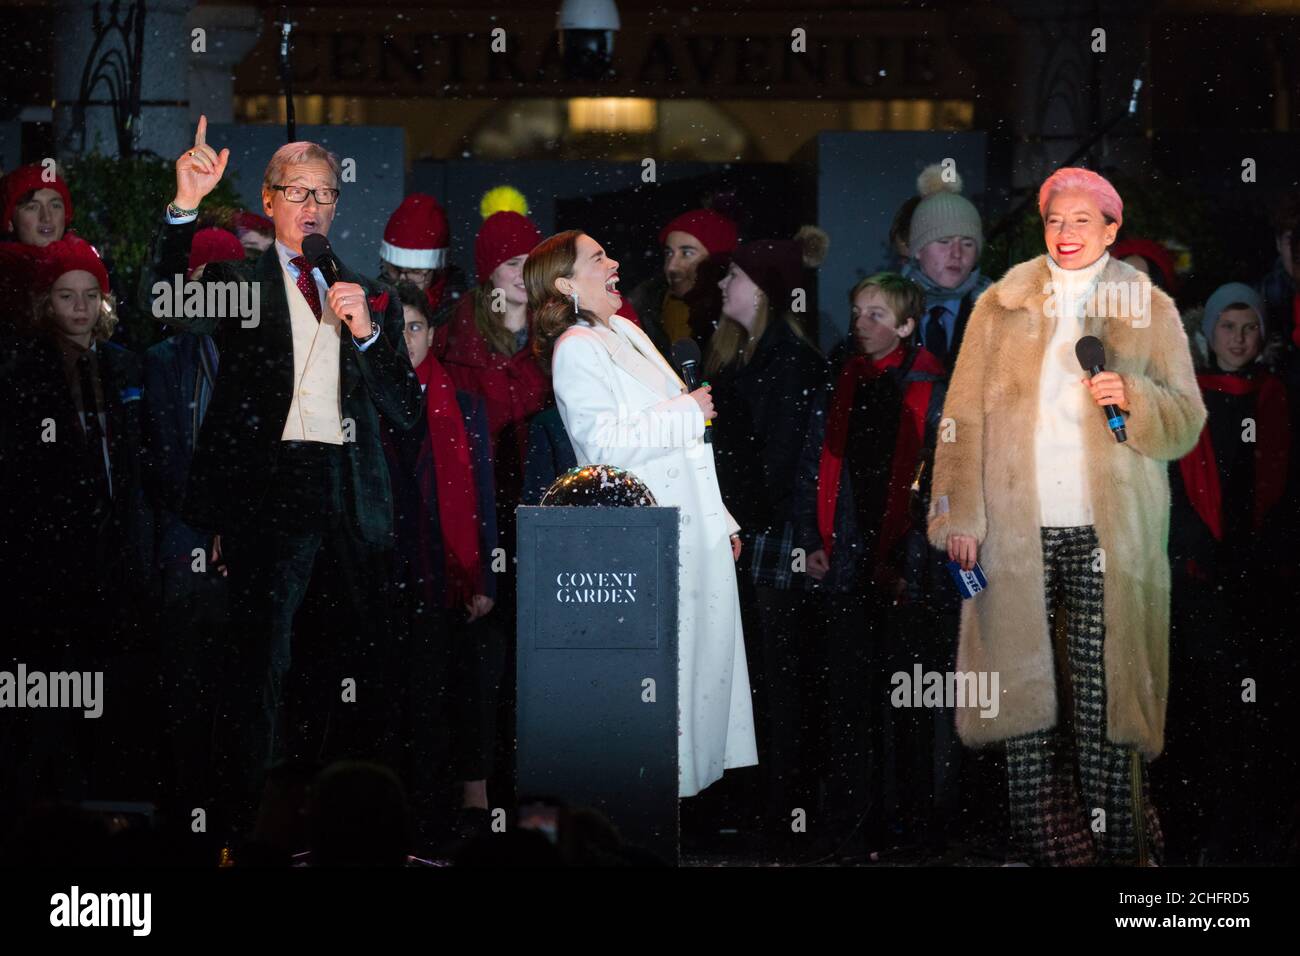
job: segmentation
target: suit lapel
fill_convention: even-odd
[[[955,320],[953,334],[945,362],[949,372],[953,370],[961,345],[976,295],[973,291],[961,299]]]
[[[351,334],[346,323],[341,323],[339,357],[340,379],[340,401],[344,401],[361,380],[354,346],[350,344]],[[362,286],[369,299],[369,290],[362,278],[344,266],[340,271],[340,277],[342,281],[355,283]],[[381,315],[378,322],[382,323],[383,318]]]
[[[255,274],[263,292],[261,304],[262,310],[261,322],[265,324],[264,333],[270,337],[270,343],[275,355],[284,357],[279,364],[286,376],[286,392],[292,391],[293,363],[293,339],[287,297],[284,286],[285,277],[274,243],[258,261]]]

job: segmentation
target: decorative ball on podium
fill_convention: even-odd
[[[593,464],[573,468],[561,475],[549,488],[540,502],[540,506],[571,506],[652,507],[658,504],[646,485],[632,473],[610,465]]]

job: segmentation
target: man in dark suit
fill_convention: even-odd
[[[187,481],[181,516],[197,530],[218,535],[229,574],[233,628],[220,724],[229,758],[246,761],[241,775],[225,764],[218,780],[236,825],[244,824],[265,765],[300,740],[310,753],[379,755],[391,707],[380,677],[389,635],[386,592],[392,537],[392,494],[381,441],[380,416],[400,429],[413,427],[422,414],[421,392],[405,351],[401,305],[381,284],[345,269],[332,287],[301,253],[305,235],[327,234],[338,207],[338,159],[315,143],[289,143],[275,152],[263,177],[263,211],[275,223],[276,241],[255,263],[210,263],[202,278],[205,308],[185,309],[174,292],[186,268],[199,204],[221,179],[230,155],[206,145],[206,118],[200,118],[194,146],[176,160],[177,193],[154,243],[147,295],[157,319],[213,338],[222,359]],[[320,627],[298,627],[291,660],[290,635],[310,589],[325,608]]]

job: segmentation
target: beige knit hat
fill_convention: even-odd
[[[984,239],[980,214],[973,204],[964,197],[954,192],[940,191],[928,196],[917,205],[911,220],[908,245],[914,258],[927,243],[950,236],[969,237],[977,243],[977,257],[982,251]]]

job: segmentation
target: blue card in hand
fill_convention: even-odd
[[[954,560],[948,560],[946,564],[963,599],[968,599],[988,587],[987,579],[978,562],[974,564],[972,570],[968,571],[962,570],[960,563]]]

